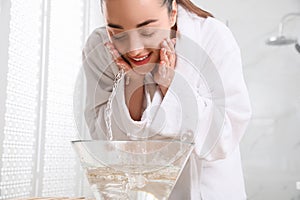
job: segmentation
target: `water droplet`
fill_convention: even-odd
[[[146,154],[147,152],[145,148],[142,148],[141,151],[143,154]]]
[[[180,139],[182,140],[180,141],[187,142],[192,142],[194,138],[194,136],[193,131],[189,130],[187,131],[186,132],[182,134]]]
[[[146,184],[147,180],[144,176],[140,174],[141,175],[137,175],[136,178],[136,184],[137,188],[143,188]]]

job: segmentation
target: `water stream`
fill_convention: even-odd
[[[117,89],[121,80],[124,78],[125,72],[122,68],[121,70],[119,70],[115,77],[115,78],[113,86],[112,92],[108,100],[107,105],[105,111],[105,122],[107,129],[107,139],[109,140],[113,140],[113,137],[111,125],[112,107],[112,102],[116,94]]]

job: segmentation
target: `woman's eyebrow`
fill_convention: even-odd
[[[122,26],[110,23],[108,23],[107,26],[113,28],[120,29],[124,29]]]
[[[147,20],[143,22],[136,25],[136,29],[137,28],[148,25],[148,24],[153,23],[159,20],[157,19],[151,19]],[[107,26],[112,28],[121,29],[125,29],[121,26],[116,24],[108,23]]]
[[[136,28],[137,28],[148,25],[148,24],[153,23],[159,20],[157,19],[150,19],[148,20],[147,20],[137,25]]]

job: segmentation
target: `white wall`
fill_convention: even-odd
[[[86,39],[91,33],[92,33],[94,29],[99,28],[97,27],[102,26],[104,25],[104,21],[103,16],[101,11],[100,0],[89,0],[88,3],[88,9],[87,7],[88,17],[87,22],[88,26],[86,31],[87,31]]]
[[[265,40],[272,35],[276,35],[278,25],[282,16],[291,12],[300,12],[300,0],[283,0],[273,1],[269,0],[261,1],[256,0],[248,1],[229,0],[219,1],[213,0],[207,1],[193,0],[199,6],[211,12],[218,18],[224,21],[228,20],[230,28],[234,34],[241,48],[245,79],[249,90],[253,111],[253,117],[241,145],[243,162],[248,196],[250,200],[293,200],[300,199],[300,190],[296,190],[296,181],[300,181],[300,62],[300,54],[295,49],[293,45],[277,47],[264,45]],[[289,20],[284,29],[285,35],[292,35],[300,37],[300,17]]]

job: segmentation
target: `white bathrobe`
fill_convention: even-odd
[[[176,47],[177,58],[174,78],[166,94],[163,99],[158,88],[150,84],[145,84],[145,109],[140,122],[132,120],[125,102],[124,91],[125,79],[121,80],[112,103],[112,110],[111,125],[114,139],[139,139],[139,137],[150,137],[150,139],[180,137],[184,134],[191,132],[195,143],[195,147],[169,199],[184,200],[188,199],[199,200],[239,200],[246,199],[239,147],[239,143],[244,133],[251,115],[251,111],[247,89],[244,82],[239,48],[231,32],[224,24],[213,18],[202,18],[185,10],[179,4],[177,23],[178,33]],[[105,122],[107,102],[112,92],[113,83],[118,70],[107,49],[102,45],[109,40],[104,26],[95,30],[89,38],[83,51],[84,67],[87,84],[87,93],[85,115],[92,139],[107,139],[107,128]],[[147,83],[153,82],[153,77],[149,73],[146,77]],[[151,100],[149,90],[156,91]]]

